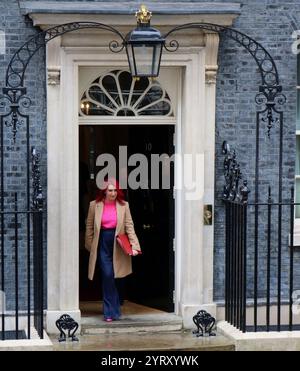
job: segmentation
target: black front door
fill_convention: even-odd
[[[129,187],[125,192],[126,198],[129,202],[136,232],[142,248],[142,255],[133,258],[133,274],[127,278],[124,293],[126,299],[145,305],[170,312],[174,310],[173,300],[174,280],[174,253],[173,249],[174,229],[174,205],[173,192],[174,170],[172,162],[170,168],[170,188],[161,190],[162,183],[158,189],[151,189],[151,154],[166,154],[170,156],[174,153],[173,140],[174,126],[164,125],[123,126],[116,125],[112,126],[80,126],[80,139],[81,157],[80,170],[81,184],[87,177],[85,168],[89,168],[89,175],[88,200],[94,199],[96,190],[95,180],[97,172],[102,169],[95,166],[97,156],[102,153],[111,153],[117,161],[117,170],[119,167],[118,160],[119,146],[127,146],[128,158],[133,154],[139,153],[147,157],[148,169],[148,189],[133,189]],[[93,283],[86,279],[87,270],[88,254],[83,248],[83,240],[81,244],[80,271],[80,300],[99,300],[101,296],[101,284],[99,275],[97,274]],[[81,210],[81,235],[84,231],[84,215],[86,211]],[[136,168],[128,166],[128,175]],[[160,180],[162,171],[160,171]],[[81,205],[83,200],[81,196]]]
[[[155,154],[159,155],[166,154],[170,156],[173,154],[173,139],[174,127],[166,125],[162,126],[155,126],[133,126],[129,128],[128,156],[134,153],[140,153],[146,156],[148,160],[148,178],[149,180],[148,189],[139,189],[133,190],[129,188],[128,197],[136,231],[139,238],[143,254],[133,259],[133,274],[130,280],[131,286],[130,294],[133,300],[142,304],[167,311],[174,311],[173,301],[174,279],[174,253],[173,249],[174,229],[174,210],[173,187],[174,171],[173,166],[170,166],[170,189],[162,189],[161,179],[162,171],[160,171],[160,189],[151,189],[151,155]]]

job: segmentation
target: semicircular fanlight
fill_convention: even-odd
[[[139,79],[133,79],[131,75],[128,71],[120,70],[114,70],[94,80],[82,95],[79,110],[79,115],[83,117],[88,116],[156,116],[174,116],[170,98],[166,91],[158,81],[152,81],[148,78],[144,77]]]

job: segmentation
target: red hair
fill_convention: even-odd
[[[125,199],[123,191],[120,187],[120,186],[117,180],[113,178],[109,178],[108,180],[104,181],[103,185],[101,187],[98,191],[96,197],[96,203],[103,201],[105,198],[107,189],[109,185],[113,185],[116,189],[117,191],[117,195],[116,199],[119,203],[123,205],[125,202],[124,198]]]

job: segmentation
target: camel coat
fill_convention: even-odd
[[[88,274],[88,279],[93,280],[97,258],[98,252],[97,253],[99,237],[101,232],[101,223],[104,204],[101,200],[101,202],[92,201],[90,204],[86,224],[85,247],[90,252]],[[120,233],[120,234],[127,233],[133,249],[140,250],[140,247],[138,239],[135,233],[134,226],[130,211],[128,202],[125,202],[122,206],[117,200],[116,204],[117,214],[117,223],[115,236]],[[115,278],[120,278],[129,275],[132,271],[131,256],[125,254],[118,244],[115,237],[113,251],[113,263]]]

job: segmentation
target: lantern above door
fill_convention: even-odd
[[[160,31],[150,26],[151,13],[143,4],[140,9],[136,14],[137,22],[137,27],[129,33],[127,35],[125,39],[125,44],[128,60],[130,70],[133,77],[157,77],[159,74],[160,65],[162,50],[165,40],[161,35]]]

